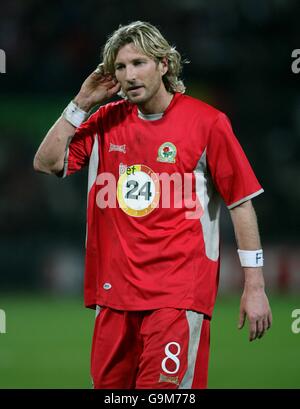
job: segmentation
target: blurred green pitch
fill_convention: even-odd
[[[0,296],[0,308],[6,311],[7,334],[0,334],[0,388],[91,388],[91,380],[89,372],[91,341],[95,311],[85,309],[80,298],[63,298],[28,296],[7,296]],[[239,305],[239,297],[226,298],[219,296],[212,321],[210,370],[209,375],[209,388],[300,388],[300,334],[293,334],[291,330],[291,311],[300,307],[299,297],[270,297],[274,319],[273,327],[263,339],[249,343],[248,338],[248,327],[240,331],[237,328]]]

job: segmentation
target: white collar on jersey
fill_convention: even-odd
[[[162,118],[163,117],[163,113],[149,114],[143,114],[138,108],[138,114],[139,118],[144,119],[142,120],[154,121]]]

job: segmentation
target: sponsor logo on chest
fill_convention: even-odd
[[[156,160],[159,162],[171,163],[175,163],[176,161],[177,149],[175,145],[171,142],[165,142],[159,147],[158,152],[158,154]],[[109,148],[109,152],[113,152],[113,151],[117,152],[126,153],[126,144],[120,145],[114,144],[110,142]]]

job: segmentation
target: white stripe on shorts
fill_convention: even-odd
[[[202,327],[203,319],[203,314],[193,311],[187,309],[186,315],[189,326],[189,332],[188,355],[188,364],[186,372],[182,381],[178,388],[179,389],[191,389],[194,376],[195,365],[199,346]]]

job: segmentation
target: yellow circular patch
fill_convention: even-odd
[[[128,166],[126,170],[120,175],[117,186],[117,197],[120,208],[127,214],[134,217],[139,217],[147,215],[153,211],[158,206],[160,195],[160,188],[158,176],[153,170],[146,166],[138,164],[139,165],[134,165]]]

